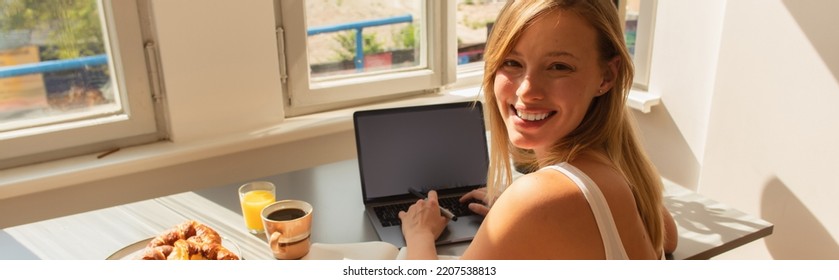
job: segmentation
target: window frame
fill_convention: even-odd
[[[640,0],[639,12],[635,45],[635,51],[633,62],[635,69],[635,74],[633,82],[633,87],[641,90],[647,90],[649,86],[650,67],[651,63],[655,17],[657,4],[657,0]],[[480,61],[457,66],[457,82],[452,85],[455,88],[470,86],[475,85],[480,85],[483,81],[484,62]],[[619,15],[622,22],[626,23],[626,2],[629,0],[613,0],[618,9]],[[621,27],[625,28],[625,24]]]
[[[633,87],[644,90],[648,90],[649,83],[654,34],[655,19],[657,3],[657,0],[640,0],[638,20],[636,32],[635,51],[633,61],[635,68],[635,74],[633,82]],[[619,11],[622,22],[626,22],[626,0],[620,0]],[[625,24],[622,26],[625,28]]]
[[[9,131],[0,133],[0,151],[0,169],[91,153],[132,145],[151,142],[164,137],[161,133],[158,103],[154,101],[150,76],[145,45],[147,41],[151,42],[149,32],[143,32],[143,20],[141,14],[141,6],[148,3],[142,0],[135,1],[113,0],[98,0],[100,17],[103,21],[103,33],[106,52],[109,57],[108,66],[112,78],[114,94],[123,104],[123,109],[119,112],[98,117]]]
[[[460,88],[480,86],[482,85],[484,76],[485,64],[484,60],[480,60],[482,61],[478,61],[457,65],[457,81],[451,85],[451,88]],[[455,13],[455,21],[457,21],[457,16]],[[489,34],[487,34],[487,39],[488,41]],[[456,33],[456,27],[454,32]]]
[[[306,46],[308,41],[297,38],[307,38],[306,32],[307,26],[304,0],[275,0],[276,23],[280,64],[280,73],[283,82],[286,117],[290,117],[418,94],[439,92],[440,88],[456,80],[456,37],[454,24],[455,1],[425,1],[423,12],[424,16],[425,33],[421,51],[425,55],[426,67],[421,69],[399,70],[389,72],[365,74],[354,77],[330,79],[313,83],[309,73],[309,66]]]

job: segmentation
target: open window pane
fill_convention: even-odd
[[[0,132],[88,118],[121,111],[122,107],[119,96],[114,94],[104,41],[102,24],[97,2],[93,0],[67,1],[39,1],[12,0],[0,2],[0,85]]]
[[[637,37],[638,25],[638,21],[640,10],[640,0],[627,0],[626,3],[625,26],[625,38],[627,47],[630,54],[634,59],[635,53],[635,49]]]
[[[0,169],[91,153],[104,150],[151,142],[159,139],[146,57],[138,1],[122,0],[0,0],[0,77],[0,152]]]
[[[649,78],[650,58],[651,56],[656,3],[655,0],[621,0],[621,6],[622,15],[625,20],[625,38],[627,47],[635,66],[634,86],[641,89],[646,89]]]
[[[413,0],[388,1],[380,0],[358,1],[311,1],[306,1],[308,57],[313,82],[317,82],[317,78],[352,75],[362,73],[380,72],[413,67],[424,67],[424,60],[422,56],[422,15],[423,7],[421,1]]]
[[[457,7],[457,23],[456,30],[457,34],[458,56],[458,65],[483,61],[483,55],[488,35],[500,11],[505,4],[506,0],[458,0]]]
[[[327,0],[274,0],[277,7],[277,19],[281,74],[285,76],[286,116],[293,116],[437,91],[441,86],[454,81],[455,45],[454,22],[449,18],[454,18],[455,1],[394,0],[390,1],[376,0],[345,1]]]

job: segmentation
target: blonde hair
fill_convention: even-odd
[[[664,239],[663,221],[661,217],[662,185],[659,175],[640,145],[635,132],[634,121],[625,105],[628,92],[632,85],[634,70],[625,44],[622,30],[616,7],[608,0],[543,0],[539,1],[509,1],[499,15],[486,45],[483,87],[488,123],[491,129],[491,146],[487,185],[491,204],[512,181],[511,159],[516,165],[530,170],[563,161],[571,161],[582,152],[593,149],[605,151],[611,162],[624,177],[631,189],[639,212],[655,249],[661,250]],[[580,125],[565,137],[557,140],[548,156],[537,162],[532,151],[515,147],[510,143],[505,125],[498,108],[494,90],[495,73],[514,46],[523,32],[534,19],[556,9],[572,12],[584,19],[596,30],[601,63],[605,68],[607,61],[619,56],[618,70],[615,74],[614,86],[606,93],[594,99]]]

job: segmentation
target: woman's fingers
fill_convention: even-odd
[[[459,200],[460,202],[464,203],[469,201],[470,200],[477,200],[482,201],[485,205],[487,201],[487,191],[485,187],[483,188],[479,188],[471,191],[462,196]]]
[[[403,233],[407,239],[418,234],[429,233],[436,238],[442,231],[445,227],[448,221],[445,217],[441,215],[437,201],[437,194],[433,191],[428,194],[428,199],[421,199],[409,207],[407,211],[401,211],[397,214],[402,221],[402,229]]]
[[[435,190],[430,190],[427,195],[428,199],[436,201],[437,199],[437,194]]]
[[[473,190],[462,196],[459,200],[462,203],[469,203],[468,207],[472,212],[485,217],[489,210],[487,206],[488,202],[487,189],[484,187]],[[482,203],[469,202],[475,200],[479,201]]]
[[[482,216],[486,216],[489,210],[489,208],[482,204],[478,203],[471,203],[467,206],[471,211],[477,214]]]

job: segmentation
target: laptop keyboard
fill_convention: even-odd
[[[399,211],[407,211],[409,207],[414,203],[410,202],[408,203],[403,203],[391,205],[387,205],[374,207],[375,212],[383,226],[387,227],[390,226],[396,226],[401,225],[401,221],[398,216]],[[473,202],[478,203],[482,203],[477,200],[468,201],[467,203],[459,203],[459,197],[445,197],[437,199],[440,206],[449,210],[457,217],[475,215],[477,214],[468,209],[468,204]]]

